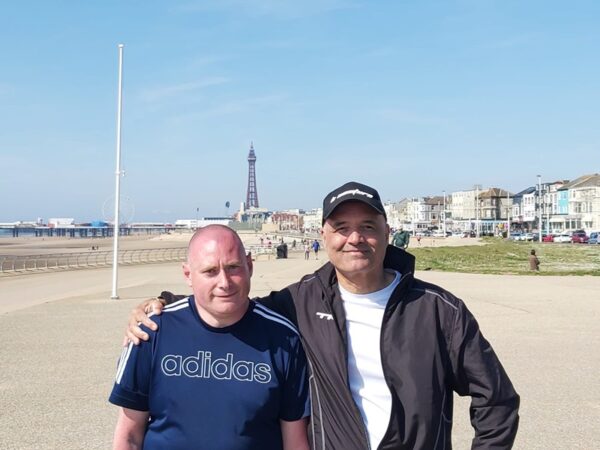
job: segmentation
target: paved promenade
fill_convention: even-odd
[[[106,402],[112,384],[124,326],[128,311],[140,301],[165,289],[186,293],[179,264],[123,267],[120,271],[120,300],[109,300],[112,270],[104,269],[28,275],[0,279],[0,406],[0,449],[105,449],[110,447],[117,409]],[[528,277],[476,275],[423,272],[417,276],[443,286],[463,298],[477,317],[485,334],[492,342],[522,397],[521,426],[515,449],[597,449],[600,436],[600,277]],[[284,286],[318,267],[323,261],[306,261],[294,254],[291,259],[256,262],[252,294],[259,295]],[[454,445],[457,450],[470,448],[471,431],[468,420],[468,402],[458,398],[455,404]]]

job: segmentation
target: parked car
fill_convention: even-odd
[[[563,233],[561,234],[555,235],[554,238],[553,242],[558,243],[570,243],[571,241],[571,236],[567,233]]]
[[[600,232],[591,232],[588,240],[588,244],[600,244]]]
[[[589,238],[585,232],[586,231],[574,231],[571,237],[573,243],[587,243],[589,239]]]
[[[544,234],[542,237],[542,242],[554,242],[554,236],[551,234]]]
[[[528,232],[523,235],[521,240],[528,241],[533,241],[535,238],[535,234],[530,232]]]

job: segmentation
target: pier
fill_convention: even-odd
[[[7,225],[0,225],[0,229],[8,230],[12,230],[12,237],[28,236],[39,237],[68,237],[74,238],[76,237],[87,238],[102,237],[100,238],[112,237],[114,233],[113,227],[97,227],[80,225],[59,227],[39,226],[27,226]],[[172,232],[176,229],[173,226],[167,225],[158,226],[154,225],[150,226],[132,226],[126,225],[119,227],[119,236],[127,236],[137,234],[159,234]]]

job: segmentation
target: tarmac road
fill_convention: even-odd
[[[109,300],[111,269],[105,269],[38,274],[0,279],[0,359],[0,448],[7,449],[110,449],[117,409],[106,401],[112,384],[123,331],[129,309],[143,299],[155,295],[164,289],[187,293],[178,263],[122,267],[119,272],[120,300]],[[521,425],[515,449],[595,449],[600,441],[600,325],[600,277],[553,277],[480,275],[422,272],[416,276],[443,286],[463,298],[478,319],[484,333],[494,346],[522,398]],[[323,261],[304,261],[299,254],[293,254],[291,259],[256,262],[252,294],[261,295],[295,281],[302,275],[316,269]],[[468,400],[455,400],[454,449],[468,449],[472,435],[468,420]]]

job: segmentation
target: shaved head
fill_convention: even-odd
[[[197,229],[188,243],[187,258],[188,263],[191,263],[191,259],[194,259],[194,254],[196,253],[198,245],[202,245],[211,240],[215,240],[218,242],[222,241],[223,239],[232,238],[231,245],[238,245],[240,257],[245,258],[246,254],[244,246],[238,234],[232,229],[224,225],[214,224]]]

